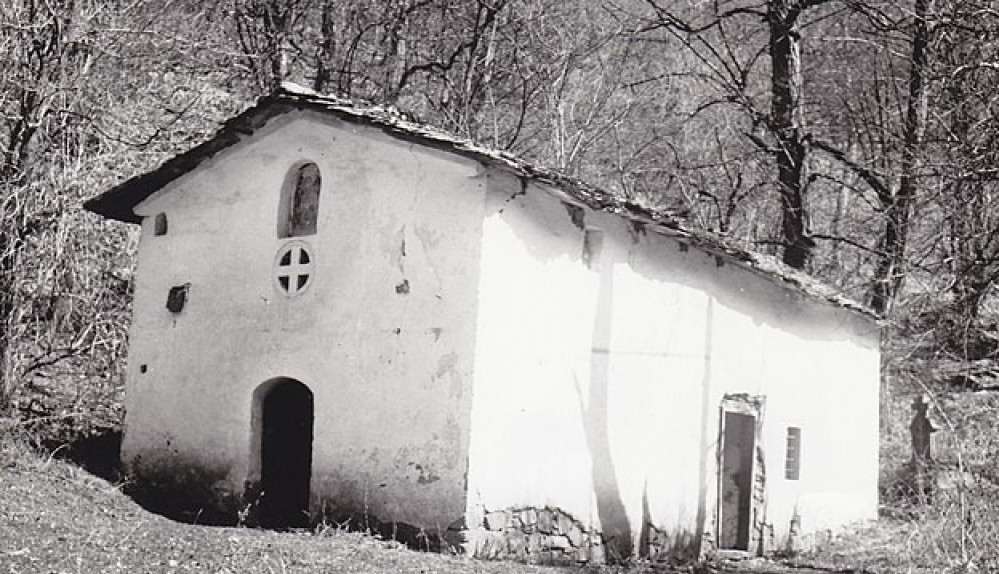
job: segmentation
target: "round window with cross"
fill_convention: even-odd
[[[274,280],[278,290],[288,296],[296,296],[302,294],[311,284],[314,273],[314,265],[313,258],[308,245],[300,241],[293,241],[285,244],[279,249],[275,262]]]

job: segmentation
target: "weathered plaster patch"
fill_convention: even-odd
[[[446,353],[439,358],[437,364],[437,369],[435,374],[435,378],[440,378],[453,370],[457,362],[458,357],[457,354],[452,352],[453,353]]]
[[[527,193],[528,180],[524,178],[519,178],[519,183],[520,187],[519,190],[510,195],[506,200],[503,201],[504,205],[508,204],[513,201],[520,196],[525,196]],[[499,208],[498,213],[503,213],[506,207],[504,207],[500,209]]]
[[[397,226],[397,228],[392,225],[386,225],[379,244],[382,254],[387,260],[390,265],[401,273],[405,273],[405,259],[408,255],[406,241],[406,225]]]
[[[429,484],[439,481],[440,477],[432,467],[428,465],[414,462],[410,462],[408,465],[409,470],[408,477],[410,480],[422,485]]]
[[[581,230],[585,230],[585,210],[580,206],[571,204],[567,202],[563,202],[564,207],[565,207],[574,226]]]
[[[448,377],[450,381],[449,392],[449,397],[460,400],[464,391],[464,383],[461,374],[455,369],[459,358],[457,354],[452,352],[444,355],[438,359],[437,368],[433,378],[436,381]]]
[[[631,221],[628,230],[633,245],[638,244],[645,235],[647,235],[647,226],[643,222],[637,221]]]
[[[430,253],[435,251],[441,241],[442,235],[438,230],[428,226],[418,225],[414,227],[414,233],[421,244],[425,252]]]
[[[421,244],[425,252],[430,253],[434,252],[441,240],[442,234],[433,228],[426,226],[418,225],[414,227],[414,233]]]

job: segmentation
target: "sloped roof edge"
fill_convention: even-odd
[[[132,211],[135,206],[174,180],[197,168],[201,163],[240,141],[243,136],[251,134],[277,116],[299,109],[314,109],[330,113],[345,121],[369,125],[394,136],[468,157],[503,169],[528,180],[547,185],[563,200],[627,218],[653,232],[681,239],[705,251],[738,263],[761,275],[807,295],[859,313],[873,319],[881,318],[872,310],[802,272],[786,266],[773,257],[746,250],[715,234],[687,227],[667,212],[657,211],[616,196],[580,180],[551,169],[535,165],[511,154],[477,145],[471,141],[410,120],[395,108],[357,104],[349,100],[319,94],[295,84],[285,83],[280,89],[259,99],[255,105],[225,122],[211,139],[168,160],[152,171],[133,177],[83,204],[86,209],[106,217],[130,223],[139,223],[142,219]]]

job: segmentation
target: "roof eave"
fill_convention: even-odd
[[[399,138],[415,141],[509,171],[516,175],[560,191],[559,195],[593,209],[608,212],[642,225],[647,225],[660,234],[670,235],[692,243],[702,250],[735,262],[780,284],[813,298],[856,313],[880,324],[884,319],[868,307],[820,286],[803,274],[731,244],[722,237],[708,238],[702,233],[685,227],[666,213],[656,212],[634,202],[615,197],[578,179],[530,163],[505,153],[480,147],[469,140],[416,124],[390,108],[356,108],[352,102],[318,95],[305,90],[284,88],[257,100],[256,104],[224,123],[215,135],[205,142],[168,160],[154,170],[133,178],[84,203],[84,208],[106,217],[129,223],[140,223],[142,218],[134,212],[134,207],[155,193],[266,124],[270,119],[294,110],[309,109],[324,111],[351,123],[367,125]]]
[[[84,208],[99,215],[128,223],[140,223],[142,218],[134,212],[134,207],[175,180],[192,171],[204,162],[240,141],[242,135],[250,134],[274,117],[299,107],[271,96],[265,96],[250,108],[223,123],[222,127],[207,141],[167,160],[159,166],[144,174],[131,178],[100,195],[83,203]]]

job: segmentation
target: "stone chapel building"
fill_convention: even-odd
[[[141,225],[128,370],[123,462],[151,505],[207,520],[290,527],[346,518],[460,546],[468,553],[561,562],[632,556],[695,556],[718,550],[763,553],[812,542],[817,534],[877,517],[879,324],[871,313],[780,264],[567,177],[406,120],[389,109],[362,106],[288,86],[228,121],[213,139],[91,200],[85,207],[107,217]]]

